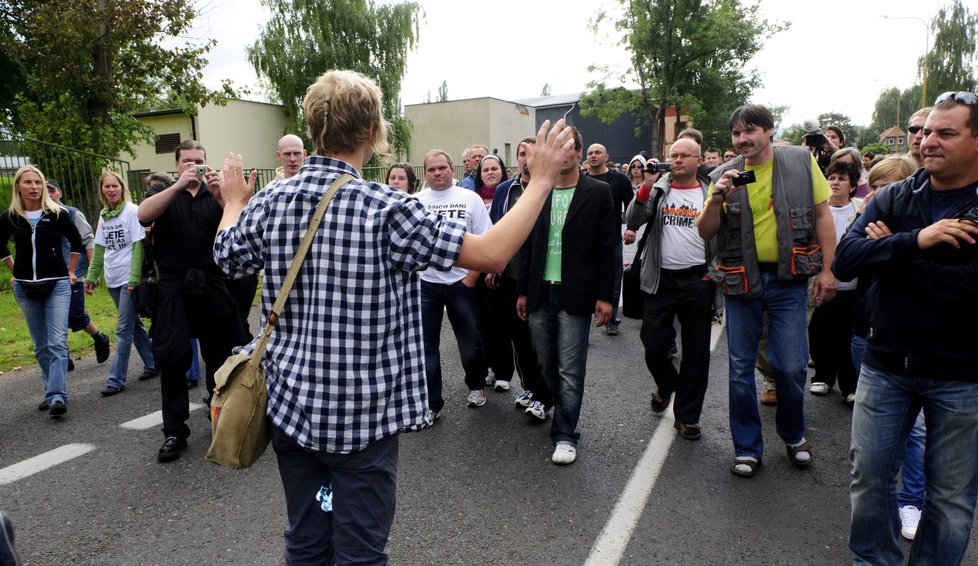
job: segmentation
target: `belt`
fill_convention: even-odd
[[[687,268],[675,270],[662,268],[661,270],[663,274],[672,276],[673,277],[698,277],[707,274],[707,265],[698,265]]]
[[[560,286],[561,284],[561,282],[557,281],[552,281],[544,280],[544,283],[548,285],[555,286]]]
[[[778,273],[778,264],[776,263],[759,262],[758,265],[759,270],[763,272]]]

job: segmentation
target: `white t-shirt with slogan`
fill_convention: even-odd
[[[705,242],[699,235],[696,226],[696,220],[704,205],[702,187],[698,184],[693,187],[681,187],[673,186],[666,197],[662,210],[661,268],[672,270],[680,270],[705,264]]]
[[[129,280],[133,243],[145,239],[145,229],[139,224],[137,216],[138,206],[128,202],[122,211],[116,216],[110,219],[100,218],[95,237],[95,243],[104,247],[104,275],[106,286],[110,288],[114,288],[127,285]]]
[[[439,191],[429,188],[423,190],[417,194],[417,198],[431,211],[439,214],[448,219],[455,219],[464,221],[467,227],[467,231],[476,235],[485,233],[491,226],[491,221],[485,204],[480,196],[471,190],[454,185],[447,189]],[[453,284],[464,278],[469,271],[459,267],[454,267],[447,271],[441,271],[431,268],[427,269],[420,274],[421,279],[430,283]]]

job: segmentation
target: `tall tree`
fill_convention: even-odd
[[[941,8],[931,22],[931,29],[933,36],[933,46],[925,58],[921,57],[918,61],[921,79],[926,67],[927,87],[927,98],[924,105],[929,105],[941,92],[964,90],[975,92],[978,82],[975,77],[976,53],[976,41],[978,41],[978,15],[973,12],[959,0],[953,0],[949,6]]]
[[[444,102],[448,101],[448,92],[447,81],[444,79],[438,91],[438,102]]]
[[[601,10],[591,25],[596,30],[604,20],[615,17],[614,28],[623,35],[620,43],[630,52],[630,77],[639,85],[637,90],[608,87],[605,80],[592,81],[592,92],[581,100],[582,112],[611,121],[626,112],[646,118],[651,134],[650,144],[654,155],[661,155],[661,141],[665,136],[665,118],[668,107],[685,108],[707,141],[720,142],[729,111],[745,101],[751,90],[759,84],[756,72],[744,68],[749,59],[761,49],[763,38],[784,28],[779,24],[771,24],[759,17],[758,6],[746,6],[738,0],[619,0],[622,10]]]
[[[231,94],[228,83],[223,93],[209,91],[200,81],[200,71],[206,63],[204,56],[215,42],[169,47],[160,40],[165,37],[178,38],[189,29],[198,12],[191,0],[82,0],[71,2],[59,0],[8,0],[0,4],[0,64],[4,71],[5,90],[0,91],[6,114],[0,116],[11,127],[32,137],[114,157],[131,149],[137,141],[147,138],[151,132],[130,115],[167,90],[191,107],[222,100],[222,94]]]
[[[392,123],[391,144],[395,153],[402,155],[407,152],[410,140],[410,125],[401,115],[399,98],[401,81],[406,71],[407,54],[416,44],[419,32],[419,18],[423,13],[416,1],[377,5],[371,0],[260,0],[274,16],[263,26],[261,37],[248,48],[248,57],[257,72],[266,77],[284,106],[297,133],[304,135],[305,129],[300,116],[301,102],[307,88],[323,73],[331,69],[348,69],[358,71],[376,80],[382,91],[385,118]]]
[[[853,145],[855,130],[850,117],[842,113],[836,112],[828,112],[817,115],[817,121],[819,128],[823,131],[830,125],[834,125],[839,127],[843,131],[847,145]]]

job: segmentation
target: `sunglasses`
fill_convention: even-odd
[[[953,99],[954,101],[965,105],[972,106],[978,103],[978,95],[972,92],[966,91],[949,91],[938,96],[935,102],[935,105],[940,104],[949,99]]]
[[[924,127],[919,125],[915,125],[913,126],[909,126],[908,129],[909,133],[915,135],[920,132],[923,128]]]

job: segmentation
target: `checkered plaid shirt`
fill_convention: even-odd
[[[327,211],[262,358],[269,393],[268,413],[275,424],[300,445],[319,452],[349,453],[402,430],[417,430],[425,423],[427,408],[420,302],[419,272],[429,267],[449,269],[459,255],[466,225],[432,214],[415,198],[381,184],[363,180],[355,169],[343,161],[310,156],[297,176],[260,191],[245,208],[236,226],[218,232],[214,246],[215,262],[233,279],[265,269],[260,306],[265,321],[281,287],[314,210],[331,182],[347,171],[357,177],[338,191]],[[254,340],[240,350],[251,353],[258,340]]]

